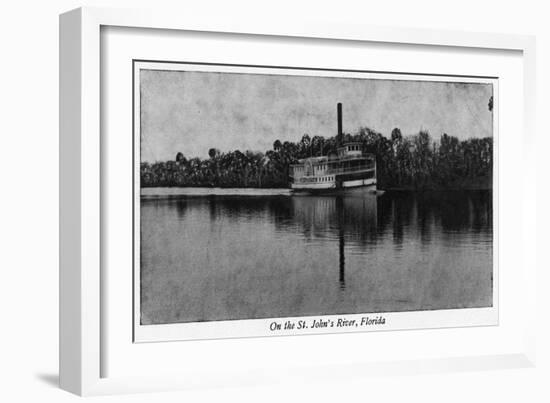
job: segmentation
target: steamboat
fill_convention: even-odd
[[[360,142],[343,142],[342,121],[342,103],[337,103],[337,117],[338,131],[336,152],[332,151],[326,156],[312,157],[298,160],[298,163],[290,166],[290,187],[296,192],[317,193],[315,192],[329,193],[345,191],[369,191],[376,192],[376,159],[374,154],[365,153]]]

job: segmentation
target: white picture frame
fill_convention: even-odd
[[[523,66],[523,109],[522,160],[524,168],[534,172],[535,122],[535,40],[530,36],[387,28],[303,21],[299,24],[274,22],[267,20],[207,20],[166,12],[81,8],[61,15],[60,23],[60,384],[62,388],[80,395],[87,395],[151,391],[234,384],[242,385],[268,381],[276,376],[269,370],[270,362],[265,362],[265,375],[250,374],[243,365],[235,373],[224,367],[209,372],[207,366],[199,379],[183,375],[165,374],[138,377],[130,374],[111,376],[104,368],[104,357],[109,354],[102,332],[102,318],[109,315],[101,285],[102,250],[101,213],[103,178],[101,131],[101,27],[125,27],[248,35],[260,38],[275,37],[315,39],[475,49],[479,51],[500,50],[520,52]],[[483,351],[465,356],[455,356],[438,353],[431,358],[407,359],[395,358],[387,362],[370,362],[359,357],[351,364],[312,364],[306,376],[296,367],[285,368],[285,380],[298,376],[320,380],[328,374],[342,376],[381,373],[397,374],[425,371],[466,370],[488,368],[534,366],[536,264],[535,243],[524,237],[518,251],[500,250],[499,260],[511,253],[520,253],[524,281],[521,285],[525,316],[516,325],[526,335],[522,344],[511,343],[498,354]],[[520,192],[522,234],[535,234],[535,210],[530,208],[529,192]],[[238,342],[237,349],[262,348],[261,343],[245,339]],[[524,176],[520,187],[524,190],[535,186],[535,176]],[[500,298],[514,298],[509,293]],[[332,335],[334,341],[343,335]]]

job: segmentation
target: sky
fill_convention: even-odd
[[[367,126],[389,137],[393,128],[399,127],[404,135],[414,134],[426,129],[437,140],[444,132],[460,139],[493,136],[492,115],[487,106],[493,91],[491,84],[402,80],[320,77],[281,75],[181,71],[140,70],[140,108],[141,162],[151,162],[175,159],[176,153],[181,152],[188,158],[207,158],[209,148],[216,148],[223,152],[238,150],[264,151],[271,149],[275,140],[298,142],[304,134],[328,137],[337,135],[337,102],[343,103],[343,132],[354,134],[360,127]]]

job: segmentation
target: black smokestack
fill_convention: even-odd
[[[340,139],[342,136],[342,105],[343,104],[339,103],[337,105],[337,114],[338,132],[338,138]]]

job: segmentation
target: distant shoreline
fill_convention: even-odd
[[[291,195],[291,189],[285,188],[231,188],[209,187],[149,187],[145,188],[141,188],[140,195],[143,198],[167,197],[180,196],[287,196]]]
[[[183,196],[195,197],[214,196],[240,196],[244,197],[265,196],[289,196],[293,194],[291,189],[287,188],[230,188],[208,187],[148,187],[141,188],[140,195],[143,199],[165,198]],[[399,188],[378,189],[387,192],[412,192],[416,193],[439,192],[454,192],[463,191],[467,192],[474,191],[489,191],[493,188],[474,187],[466,188],[428,188],[422,189],[401,187]]]

